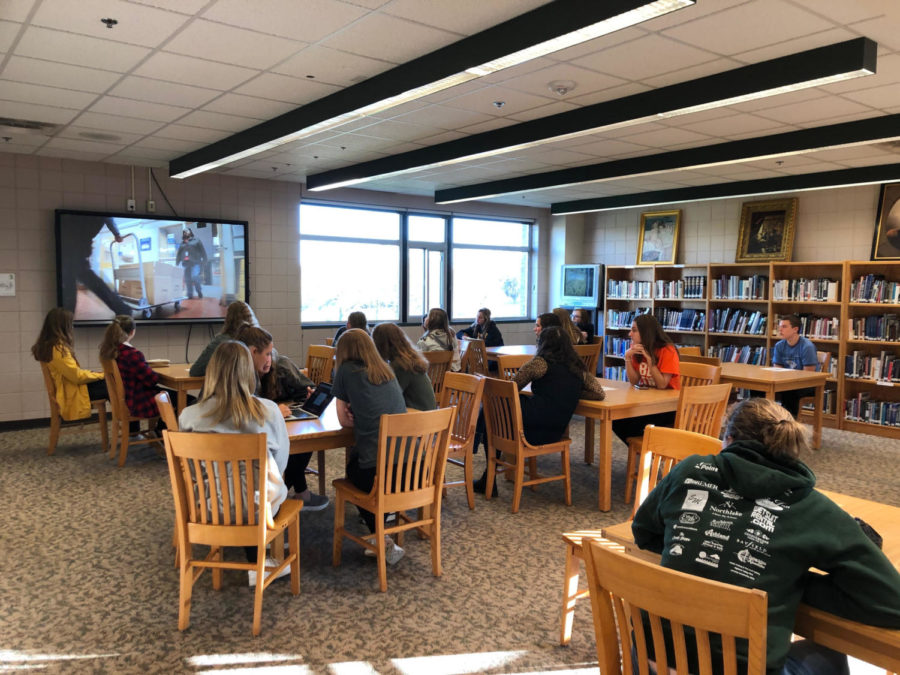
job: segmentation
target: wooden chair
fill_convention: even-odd
[[[104,372],[111,409],[113,431],[110,452],[110,458],[115,457],[117,444],[119,448],[118,466],[124,466],[129,446],[134,445],[154,444],[161,445],[161,440],[157,438],[145,438],[132,440],[130,436],[130,423],[135,421],[139,423],[145,420],[149,422],[155,421],[157,417],[147,418],[142,418],[131,415],[125,401],[124,387],[116,360],[101,359],[101,364]]]
[[[714,357],[685,355],[679,355],[680,364],[691,363],[702,363],[717,366],[721,366],[721,361],[718,357]]]
[[[592,606],[600,673],[648,672],[647,644],[653,640],[657,673],[668,673],[671,665],[680,673],[688,673],[688,649],[694,650],[693,640],[686,640],[684,626],[694,628],[699,675],[709,675],[713,672],[710,654],[710,632],[721,636],[725,672],[736,673],[735,639],[748,639],[747,675],[763,675],[766,670],[767,596],[763,590],[743,588],[666,568],[591,541],[584,549]],[[675,664],[668,664],[660,620],[664,618],[670,621],[675,647]],[[632,663],[631,633],[634,633],[638,665]],[[648,635],[641,619],[643,612],[647,612],[652,630]],[[623,642],[620,659],[619,634]]]
[[[334,338],[332,337],[327,337],[325,338],[324,339],[324,344],[327,346],[334,346]]]
[[[534,357],[529,355],[498,355],[498,375],[500,379],[507,380],[513,380],[520,368]]]
[[[686,355],[691,356],[702,356],[702,352],[700,346],[682,346],[677,348],[679,359]]]
[[[593,343],[588,345],[573,345],[576,352],[585,364],[587,370],[590,374],[595,375],[597,371],[598,362],[602,347],[602,343]]]
[[[486,376],[488,372],[487,354],[483,339],[463,338],[461,341],[461,348],[465,347],[465,351],[462,359],[461,367],[463,372],[474,375],[481,375]]]
[[[571,506],[571,485],[569,459],[571,441],[568,437],[554,443],[535,446],[528,443],[524,434],[518,390],[514,382],[486,377],[483,399],[483,405],[487,434],[487,486],[493,486],[496,473],[512,472],[514,476],[512,513],[518,513],[523,487],[559,480],[564,480],[565,504]],[[536,457],[559,453],[561,458],[562,474],[541,477],[537,472]],[[526,461],[529,465],[529,479],[524,480],[524,472]],[[489,487],[485,492],[485,498],[490,500],[492,491]],[[498,451],[503,454],[497,458]]]
[[[54,455],[64,421],[62,417],[56,396],[56,386],[47,363],[40,362],[41,369],[48,396],[50,409],[50,435],[47,454]],[[92,409],[97,411],[97,422],[100,428],[102,444],[104,453],[109,452],[109,441],[105,399],[90,400]],[[64,424],[66,429],[78,427],[94,423],[92,418],[83,419]]]
[[[343,541],[345,537],[376,553],[380,588],[382,592],[387,591],[385,536],[396,533],[398,544],[402,544],[402,533],[409,529],[416,529],[431,540],[431,563],[434,576],[441,576],[440,529],[442,492],[450,432],[456,412],[455,408],[442,408],[438,410],[381,416],[379,442],[375,481],[370,493],[362,492],[347,479],[338,479],[332,482],[335,489],[335,514],[333,544],[333,566],[340,566]],[[375,515],[376,532],[365,537],[359,537],[345,530],[345,505],[347,501]],[[385,515],[393,512],[397,513],[396,523],[388,528],[385,524]],[[406,512],[418,508],[417,518],[410,518]]]
[[[282,569],[290,565],[291,594],[298,595],[300,588],[299,549],[299,514],[303,503],[299,500],[285,500],[274,518],[268,508],[266,472],[268,455],[265,434],[226,434],[167,431],[163,433],[176,514],[180,583],[178,628],[184,631],[189,625],[193,585],[207,567],[212,569],[213,589],[221,590],[222,569],[255,570],[257,581],[255,591],[252,635],[260,634],[263,592]],[[266,547],[274,540],[283,541],[284,530],[288,532],[289,554],[266,578]],[[257,562],[230,562],[223,559],[224,546],[257,547]],[[205,557],[193,557],[193,545],[209,546],[210,550]],[[266,505],[261,515],[255,504]]]
[[[335,348],[330,346],[320,345],[310,345],[308,349],[305,369],[307,376],[311,380],[317,385],[322,382],[331,383],[333,375]]]
[[[671,469],[678,462],[692,454],[718,454],[722,448],[720,439],[688,431],[648,425],[645,429],[643,448],[639,463],[640,469],[637,492],[632,517],[652,489]],[[567,645],[570,641],[576,601],[588,595],[588,590],[579,590],[580,561],[584,559],[583,546],[589,541],[612,543],[602,537],[601,529],[569,532],[562,534],[566,547],[565,573],[561,617],[560,645]]]
[[[428,369],[428,375],[433,387],[436,399],[440,399],[443,383],[445,373],[449,370],[453,355],[453,351],[449,350],[438,350],[434,351],[421,352],[429,364]]]
[[[817,360],[819,365],[818,370],[820,372],[829,372],[832,353],[825,351],[817,351]],[[798,406],[798,410],[802,412],[805,406],[810,406],[814,408],[815,404],[815,396],[807,396],[799,399]]]
[[[468,374],[448,372],[444,377],[440,408],[455,406],[457,411],[454,423],[451,429],[447,462],[464,469],[464,479],[460,481],[445,480],[444,487],[465,485],[469,509],[474,509],[473,470],[473,452],[476,425],[484,388],[484,378]]]
[[[154,397],[162,420],[168,430],[173,431],[178,431],[178,424],[176,414],[168,392],[162,391]]]

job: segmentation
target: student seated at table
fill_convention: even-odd
[[[261,328],[245,325],[239,333],[239,340],[249,348],[257,378],[255,390],[256,395],[271,401],[275,401],[283,417],[289,416],[291,412],[286,402],[295,402],[305,399],[311,389],[312,381],[302,375],[296,367],[290,369],[288,358],[277,354],[271,334]],[[314,494],[309,490],[306,478],[306,469],[313,453],[290,454],[284,474],[284,481],[304,503],[304,511],[319,511],[325,509],[330,502],[327,496]]]
[[[491,318],[491,312],[489,308],[484,307],[478,310],[475,322],[468,327],[457,332],[456,335],[457,339],[461,339],[465,337],[484,340],[486,347],[495,347],[504,345],[502,334],[496,324]]]
[[[333,344],[336,345],[339,339],[344,332],[352,328],[357,328],[369,332],[366,315],[361,311],[354,311],[349,314],[345,325],[338,328],[334,337]]]
[[[246,302],[236,301],[229,304],[222,329],[204,349],[199,356],[191,366],[189,372],[192,377],[199,377],[204,376],[207,365],[211,357],[218,345],[226,341],[236,339],[241,328],[245,325],[259,326],[252,309]]]
[[[531,396],[520,395],[524,435],[530,445],[541,445],[558,441],[562,438],[581,398],[602,400],[606,395],[598,379],[587,371],[583,361],[574,350],[570,339],[560,326],[552,326],[543,329],[538,338],[538,347],[536,355],[519,369],[514,379],[519,391],[531,383]],[[486,488],[486,472],[474,484],[475,491],[483,494]],[[479,421],[478,426],[483,430],[483,417]],[[496,494],[496,482],[492,492]]]
[[[573,344],[585,344],[585,339],[572,320],[569,311],[563,308],[559,307],[553,309],[552,312],[560,321],[560,325],[569,337]]]
[[[229,340],[219,344],[208,363],[202,393],[197,404],[183,408],[179,416],[179,430],[184,431],[226,433],[265,433],[268,452],[267,471],[267,494],[272,515],[276,514],[289,493],[282,477],[288,462],[290,443],[284,418],[275,402],[257,397],[252,393],[257,378],[250,352],[244,343]],[[257,562],[257,547],[245,547],[248,562]],[[248,579],[250,587],[256,585],[256,570],[250,570]],[[276,566],[275,560],[267,558],[266,566]],[[288,566],[278,576],[289,574]]]
[[[631,528],[637,546],[662,554],[662,566],[739,586],[764,590],[768,595],[767,673],[848,674],[846,656],[805,641],[790,643],[796,612],[800,600],[816,608],[871,625],[900,629],[900,574],[850,515],[815,489],[816,477],[798,457],[809,449],[805,428],[774,402],[762,398],[750,398],[736,405],[729,418],[725,430],[725,447],[719,455],[691,456],[677,464],[649,495],[637,511]],[[746,643],[741,654],[746,670]],[[809,572],[813,566],[826,574]]]
[[[461,363],[459,342],[451,331],[447,314],[442,308],[432,308],[423,321],[425,332],[417,342],[417,348],[423,352],[434,351],[452,351],[453,355],[450,364],[450,370],[456,372],[460,371]]]
[[[437,409],[437,405],[432,384],[427,374],[428,363],[418,350],[413,347],[405,332],[394,324],[386,323],[377,325],[372,332],[372,338],[379,354],[391,367],[402,391],[407,408],[421,411]]]
[[[808,339],[800,335],[800,321],[798,315],[792,314],[781,317],[778,323],[778,329],[782,339],[777,342],[773,349],[772,361],[773,365],[778,367],[797,370],[817,371],[819,366],[815,345]],[[799,389],[780,392],[780,400],[782,405],[795,419],[799,411],[799,402],[801,398],[815,395],[815,388]]]
[[[637,388],[680,389],[679,359],[677,350],[669,337],[662,329],[655,317],[649,314],[643,314],[636,317],[632,324],[630,332],[631,345],[625,352],[625,364],[628,381]],[[627,438],[643,435],[644,427],[648,424],[670,427],[674,425],[675,411],[638,417],[615,420],[612,424],[612,431],[625,443]]]
[[[562,324],[558,316],[551,312],[539,314],[536,320],[533,329],[536,343],[539,339],[540,334],[544,328],[556,326],[557,327],[562,328]]]
[[[354,431],[354,447],[350,449],[350,457],[346,469],[347,478],[356,488],[370,493],[375,480],[381,415],[406,413],[406,406],[402,392],[393,371],[379,354],[370,336],[362,329],[349,329],[342,336],[336,347],[336,362],[337,368],[332,392],[336,399],[338,419],[344,427],[352,427]],[[385,538],[386,561],[392,565],[398,563],[405,553],[387,534]],[[360,513],[371,533],[375,533],[376,529],[374,513],[360,508]]]
[[[56,389],[56,397],[62,418],[67,421],[88,418],[91,414],[91,401],[109,399],[103,373],[80,368],[74,353],[73,315],[71,311],[58,307],[50,310],[45,317],[38,339],[31,348],[34,359],[47,364]]]
[[[584,339],[583,344],[592,344],[595,336],[595,327],[592,322],[591,311],[583,308],[575,308],[572,312],[571,319],[583,336]]]

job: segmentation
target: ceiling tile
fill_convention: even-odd
[[[554,102],[547,90],[547,96],[539,96],[499,86],[490,86],[478,90],[474,92],[450,99],[444,102],[450,106],[494,116],[505,115],[511,115],[540,106],[544,106]],[[496,106],[494,102],[503,102],[502,106]]]
[[[745,63],[756,63],[836,43],[859,37],[857,33],[841,28],[836,28],[824,32],[806,35],[781,43],[774,44],[734,55],[734,58]]]
[[[895,15],[892,20],[886,20],[882,17],[853,24],[851,28],[860,34],[870,38],[878,42],[881,48],[887,48],[893,51],[900,51],[900,32],[897,28],[897,18]],[[892,8],[896,13],[896,5]]]
[[[880,12],[872,3],[862,2],[846,2],[846,0],[794,0],[794,4],[802,6],[812,12],[823,16],[833,21],[846,24],[869,19],[877,18]]]
[[[656,147],[662,149],[669,149],[673,147],[688,144],[700,145],[709,143],[711,139],[706,135],[689,130],[669,127],[654,131],[650,131],[643,133],[637,133],[629,137],[636,142],[651,147]]]
[[[68,90],[52,87],[28,84],[20,82],[1,81],[0,86],[0,99],[68,108],[80,109],[88,105],[97,98],[96,94]]]
[[[635,80],[651,77],[697,65],[717,58],[715,54],[656,35],[648,35],[631,42],[602,50],[575,60],[575,64],[601,72],[614,75],[618,77]]]
[[[288,102],[298,106],[306,104],[340,90],[338,86],[307,79],[302,79],[271,73],[263,73],[235,89],[234,93]]]
[[[843,97],[870,107],[880,109],[884,109],[895,106],[900,105],[900,86],[896,83],[893,84],[857,91],[845,93]]]
[[[75,110],[43,105],[0,100],[0,117],[30,120],[48,123],[61,124],[67,123],[73,119],[77,113]]]
[[[229,136],[229,130],[210,129],[180,124],[169,124],[159,130],[155,135],[161,138],[164,138],[209,144]]]
[[[117,81],[121,78],[121,74],[113,72],[54,62],[16,56],[12,56],[2,71],[2,78],[10,80],[97,93],[104,92]]]
[[[393,63],[402,63],[436,50],[458,40],[458,35],[390,16],[379,14],[370,14],[321,42],[323,46],[365,56],[389,61]]]
[[[209,4],[209,0],[128,0],[131,2],[138,4],[155,7],[171,11],[189,15],[193,15],[200,11],[204,6]]]
[[[225,94],[203,107],[204,110],[260,119],[271,119],[296,108],[294,104],[235,94]]]
[[[875,75],[860,77],[828,85],[820,89],[832,93],[841,93],[891,84],[900,82],[900,54],[891,54],[889,55],[879,55],[877,63],[877,71]]]
[[[110,155],[125,147],[121,144],[113,143],[105,143],[93,141],[64,138],[57,137],[50,140],[44,147],[48,149],[53,148],[82,151]]]
[[[788,124],[797,124],[852,114],[875,114],[871,109],[858,103],[837,97],[831,97],[826,106],[815,103],[803,102],[758,111],[756,115]]]
[[[470,135],[491,131],[516,124],[514,120],[505,118],[498,118],[500,117],[463,127],[460,129]]]
[[[546,3],[546,0],[492,0],[488,3],[481,0],[455,0],[451,2],[422,2],[422,0],[395,0],[383,9],[385,13],[462,35],[471,35],[527,12]]]
[[[146,48],[76,34],[36,27],[30,27],[25,32],[16,48],[15,54],[35,58],[120,72],[126,72],[130,70],[151,51]]]
[[[201,106],[220,94],[220,91],[135,76],[127,76],[109,92],[110,95],[162,104],[193,108]]]
[[[573,110],[581,107],[565,101],[556,101],[534,108],[520,112],[505,115],[510,119],[518,122],[541,118]]]
[[[179,140],[156,136],[145,138],[133,143],[132,147],[136,147],[153,148],[172,151],[179,154],[183,154],[200,148],[204,146],[205,142],[199,140],[195,141]]]
[[[475,112],[462,110],[442,105],[434,105],[420,111],[394,119],[412,122],[419,120],[426,120],[430,126],[440,128],[455,129],[478,123],[493,120],[493,116]]]
[[[259,3],[255,0],[220,0],[202,14],[204,18],[220,23],[310,43],[317,42],[339,29],[367,14],[365,9],[336,0],[304,0],[300,2],[293,0],[266,0],[264,9],[261,10]]]
[[[657,152],[653,149],[630,142],[611,139],[603,139],[586,142],[589,139],[581,139],[581,143],[577,143],[577,150],[581,153],[592,156],[598,160],[603,161],[610,159],[628,156],[631,157]]]
[[[579,95],[577,89],[574,93],[567,96],[566,100],[570,103],[581,106],[587,106],[614,100],[645,92],[651,90],[651,87],[638,83],[627,83],[622,85],[616,86],[586,95]]]
[[[139,134],[101,128],[89,127],[79,123],[68,125],[55,135],[56,138],[67,138],[77,140],[83,140],[106,143],[112,143],[118,145],[124,146],[141,140],[143,136]],[[95,135],[101,135],[103,138],[96,138]],[[114,135],[117,138],[107,138]],[[75,121],[80,122],[80,119]]]
[[[366,136],[377,138],[410,141],[418,140],[433,135],[437,130],[437,126],[425,126],[411,123],[410,117],[406,117],[401,121],[400,119],[379,121],[376,123],[363,128],[360,133]]]
[[[612,88],[627,83],[623,79],[600,73],[568,64],[555,63],[546,68],[523,74],[503,81],[503,87],[540,95],[550,94],[552,98],[558,98],[559,94],[548,86],[552,82],[571,81],[576,84],[565,96],[583,95]]]
[[[105,96],[91,106],[90,110],[94,112],[165,122],[171,122],[188,112],[188,108],[178,107],[128,99],[110,96]]]
[[[223,90],[229,90],[257,75],[259,71],[226,64],[222,64],[187,56],[159,52],[152,55],[134,71],[134,74],[165,81]]]
[[[648,78],[641,83],[657,89],[658,88],[681,83],[707,76],[729,71],[743,64],[729,58],[717,58],[708,62],[674,71],[655,77]]]
[[[745,134],[749,132],[758,132],[780,127],[781,123],[751,114],[739,113],[730,116],[688,124],[678,124],[679,128],[706,134],[713,137],[730,138],[735,134]],[[685,121],[690,121],[691,115],[684,116]]]
[[[286,39],[203,20],[195,20],[165,45],[165,51],[179,54],[192,56],[250,68],[267,69],[286,59],[305,47],[306,43]]]
[[[301,78],[311,75],[316,81],[345,87],[390,69],[394,65],[384,60],[371,59],[358,55],[327,48],[320,45],[314,45],[303,50],[286,61],[272,68],[274,72]]]
[[[104,162],[109,160],[109,153],[100,153],[90,152],[83,150],[69,150],[56,147],[44,147],[34,152],[35,155],[52,157],[63,159],[72,159],[82,161],[89,161]]]
[[[167,150],[148,147],[144,147],[132,145],[122,150],[119,155],[127,157],[131,159],[154,162],[158,165],[163,162],[167,162],[183,153]]]
[[[4,0],[2,7],[3,18],[10,21],[21,22],[25,22],[34,4],[34,0]]]
[[[142,134],[151,133],[163,126],[161,122],[144,119],[133,118],[95,112],[84,112],[76,118],[79,125],[113,132],[120,131],[129,133]]]
[[[23,24],[7,21],[0,21],[0,53],[8,52],[11,48],[14,40]]]
[[[195,111],[178,120],[180,124],[233,132],[241,131],[259,123],[262,120],[207,111]]]

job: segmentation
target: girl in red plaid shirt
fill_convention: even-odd
[[[131,316],[118,315],[107,328],[100,346],[100,355],[102,359],[116,360],[120,371],[124,390],[126,404],[132,416],[143,418],[157,417],[159,413],[154,396],[162,390],[158,387],[158,376],[149,366],[142,352],[129,344],[135,333],[135,323]]]

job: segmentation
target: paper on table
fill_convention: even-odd
[[[773,367],[764,367],[763,370],[772,371],[780,371],[784,372],[792,370],[793,369],[778,367]]]

